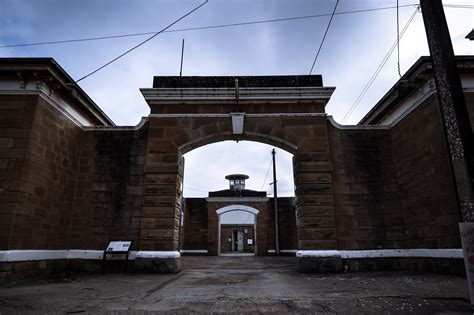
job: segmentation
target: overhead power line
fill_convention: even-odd
[[[201,30],[232,27],[268,23],[281,22],[294,20],[309,19],[329,16],[332,14],[323,14],[304,16],[290,17],[286,18],[265,20],[216,25],[167,30],[162,33],[184,32],[187,31]],[[156,31],[145,32],[125,34],[106,36],[91,37],[85,38],[50,41],[31,43],[1,45],[0,48],[9,48],[31,46],[49,45],[70,43],[77,42],[93,41],[111,39],[130,37],[143,36],[156,33]],[[347,11],[342,11],[334,14],[337,15],[360,13],[392,9],[396,9],[396,6],[387,6],[389,7],[384,7]],[[443,6],[448,8],[469,9],[474,9],[474,5],[464,5],[444,4]],[[400,5],[399,8],[415,6],[417,4]]]
[[[184,188],[191,190],[196,191],[207,193],[210,191],[200,190],[202,189],[193,188],[188,186],[184,186]]]
[[[310,76],[312,72],[320,52],[325,40],[327,34],[334,16],[336,10],[339,2],[339,0],[337,0],[332,13],[326,29],[320,45],[318,49],[317,53],[315,57],[310,70],[309,74]],[[398,4],[397,6],[397,11],[398,9]]]
[[[272,160],[270,160],[269,166],[266,173],[264,180],[260,189],[262,191],[267,179],[269,172],[270,169],[272,164]]]
[[[418,8],[417,7],[406,23],[401,32],[399,38],[397,38],[385,56],[382,60],[378,67],[365,86],[355,101],[346,113],[342,120],[343,123],[349,118],[356,108],[371,86],[379,74],[393,52],[396,47],[398,42],[402,37],[409,26],[418,12]]]
[[[399,77],[401,77],[400,60],[400,46],[399,41],[400,37],[399,26],[399,0],[397,0],[397,10],[396,19],[397,19],[396,23],[397,33],[397,65]]]
[[[206,1],[204,2],[176,20],[161,30],[157,32],[145,40],[136,45],[108,62],[95,70],[75,81],[75,83],[77,83],[82,80],[88,77],[104,68],[127,54],[143,45],[154,38],[158,35],[165,31],[172,26],[191,14],[200,8],[208,2],[208,0],[204,0]]]
[[[243,22],[205,26],[187,28],[168,30],[163,31],[160,33],[167,33],[191,31],[233,27],[268,23],[272,23],[296,20],[309,19],[331,16],[331,12],[326,14],[321,14],[301,16],[281,18],[277,19],[259,20],[255,21]],[[5,45],[0,46],[0,48],[7,48],[31,46],[48,45],[69,43],[78,42],[112,39],[130,37],[143,36],[158,33],[155,31],[153,32],[146,32],[125,34],[106,36],[93,37],[73,39],[28,43]],[[392,9],[396,9],[396,6],[383,7],[338,12],[334,15],[339,15],[360,13]],[[412,7],[417,4],[408,4],[406,5],[402,5],[399,7]]]

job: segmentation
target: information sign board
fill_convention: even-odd
[[[125,255],[125,273],[127,273],[128,265],[129,252],[133,241],[129,240],[124,241],[120,240],[112,240],[114,241],[109,241],[109,243],[103,253],[102,269],[102,273],[105,273],[107,259],[107,255],[110,254],[121,254]]]
[[[106,251],[109,252],[116,252],[114,253],[121,252],[126,252],[130,250],[130,248],[132,241],[110,241],[107,247]]]

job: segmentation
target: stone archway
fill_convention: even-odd
[[[257,231],[258,223],[258,215],[261,211],[257,209],[246,205],[234,204],[236,205],[231,205],[225,206],[220,208],[215,211],[218,216],[217,232],[218,236],[217,255],[220,256],[221,252],[221,215],[231,212],[237,211],[241,211],[253,214],[255,217],[253,229],[254,229],[255,245],[255,252],[257,255],[259,246],[258,245],[259,240]]]
[[[280,77],[242,77],[236,78],[241,86],[234,86],[234,80],[227,77],[200,78],[186,77],[155,77],[154,88],[141,90],[151,109],[145,171],[145,191],[143,199],[142,218],[156,218],[156,223],[141,229],[140,250],[161,250],[176,251],[178,247],[179,218],[183,175],[183,154],[195,148],[211,143],[226,140],[246,140],[266,143],[281,148],[294,154],[294,180],[296,187],[297,227],[298,231],[298,249],[336,249],[335,221],[326,219],[334,216],[332,177],[332,168],[330,160],[327,119],[323,109],[335,88],[322,87],[321,76],[286,76]]]

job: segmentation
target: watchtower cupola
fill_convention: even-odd
[[[229,180],[229,186],[231,191],[244,190],[245,188],[245,180],[249,178],[250,177],[244,174],[232,174],[226,176],[225,179]]]

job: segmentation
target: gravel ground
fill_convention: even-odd
[[[188,256],[182,258],[183,271],[177,275],[121,274],[74,276],[4,285],[0,287],[0,310],[2,314],[34,311],[41,312],[81,313],[98,312],[122,312],[146,313],[151,311],[163,313],[307,313],[417,313],[473,313],[474,309],[469,303],[466,279],[438,274],[396,272],[382,272],[334,274],[301,274],[294,271],[295,257],[206,257]]]

